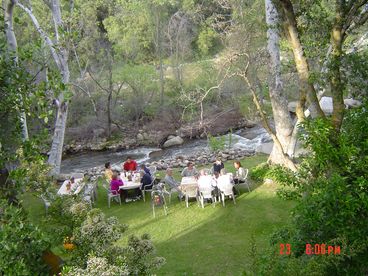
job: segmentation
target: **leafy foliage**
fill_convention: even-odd
[[[51,231],[56,233],[52,235],[55,245],[60,244],[64,237],[68,237],[68,241],[74,243],[74,250],[66,252],[69,256],[67,263],[63,268],[63,275],[86,275],[83,273],[97,273],[106,270],[107,275],[147,275],[162,265],[165,261],[163,258],[155,256],[155,250],[153,245],[150,240],[148,235],[144,235],[140,238],[133,236],[129,238],[128,246],[126,248],[116,245],[117,242],[128,227],[119,223],[116,217],[106,217],[104,213],[99,209],[95,209],[89,210],[87,205],[72,197],[62,197],[54,201],[50,210],[49,224],[51,225]]]
[[[48,249],[50,245],[45,235],[35,226],[28,221],[25,211],[21,208],[16,207],[9,205],[4,201],[0,201],[0,242],[1,246],[0,255],[0,274],[5,275],[39,275],[47,272],[47,268],[42,259],[43,252]]]
[[[291,224],[275,234],[272,240],[274,246],[280,243],[288,243],[293,245],[293,258],[289,259],[281,258],[276,258],[277,267],[289,268],[296,266],[299,272],[308,272],[318,268],[321,274],[336,274],[341,273],[354,275],[367,273],[368,247],[367,239],[368,231],[366,224],[368,217],[368,164],[367,160],[368,146],[368,134],[366,130],[368,126],[366,120],[368,114],[367,103],[359,109],[350,111],[344,122],[341,134],[337,136],[329,121],[319,119],[305,122],[303,126],[304,132],[301,138],[311,152],[310,156],[305,158],[298,173],[278,169],[272,173],[281,184],[298,199],[298,203],[293,211]],[[332,256],[305,256],[305,243],[318,244],[339,245],[342,251],[341,255]],[[283,189],[280,194],[287,195]],[[268,262],[263,268],[271,264]]]
[[[224,149],[225,147],[225,141],[226,137],[224,136],[219,137],[215,137],[210,134],[208,136],[208,143],[211,150],[215,152],[215,151],[219,151]]]
[[[268,164],[266,163],[262,163],[251,169],[250,173],[250,177],[254,180],[258,181],[262,181],[265,179],[270,168]]]

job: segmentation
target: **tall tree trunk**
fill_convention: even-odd
[[[60,173],[61,162],[62,158],[63,147],[66,125],[67,118],[68,112],[68,105],[67,101],[57,105],[57,114],[54,131],[51,148],[49,155],[48,162],[52,166],[51,174],[56,175]]]
[[[305,101],[307,100],[309,104],[309,108],[311,112],[312,117],[325,117],[324,113],[321,108],[318,101],[317,94],[313,85],[309,80],[310,76],[309,64],[308,64],[299,36],[296,19],[294,11],[293,6],[290,0],[278,0],[281,4],[284,14],[286,20],[285,25],[288,40],[292,48],[300,83],[300,94],[299,103],[297,107],[297,115],[299,120],[302,121],[304,117],[304,110]]]
[[[17,1],[17,5],[23,9],[30,17],[36,29],[44,40],[50,51],[62,78],[62,82],[68,87],[70,75],[68,64],[68,55],[67,51],[60,42],[59,29],[63,29],[63,24],[61,16],[61,8],[59,0],[52,0],[47,3],[51,11],[55,27],[54,31],[55,33],[55,42],[51,40],[44,30],[41,27],[37,19],[31,10]],[[57,108],[57,114],[51,148],[49,155],[48,162],[51,166],[50,174],[55,175],[60,173],[60,169],[62,157],[64,138],[68,112],[68,99],[64,98],[64,91],[61,92],[56,100],[55,100]]]
[[[16,4],[16,0],[11,0],[7,1],[5,0],[1,3],[3,4],[4,14],[5,31],[7,40],[8,48],[10,52],[10,55],[13,55],[13,59],[16,66],[18,65],[17,42],[16,37],[14,32],[13,21],[13,14],[14,8]],[[28,129],[27,124],[27,119],[25,111],[21,111],[19,115],[20,123],[21,121],[22,135],[22,140],[25,141],[29,139]]]
[[[271,0],[265,0],[266,18],[266,22],[268,26],[267,35],[268,42],[267,47],[270,59],[269,66],[269,92],[275,125],[276,135],[282,147],[277,146],[275,145],[269,157],[269,162],[273,163],[286,165],[284,156],[288,153],[287,152],[293,130],[292,120],[289,113],[287,100],[283,94],[283,87],[281,77],[279,41],[279,36],[277,27],[278,23],[278,15],[275,7]]]
[[[343,52],[342,48],[343,42],[343,35],[342,31],[343,27],[344,9],[344,1],[340,0],[336,0],[336,13],[333,27],[331,35],[332,55],[330,69],[330,84],[333,101],[333,106],[332,121],[336,131],[339,131],[341,126],[344,114],[344,107],[343,93],[344,87],[341,78],[341,73],[340,69],[341,65],[341,59]]]

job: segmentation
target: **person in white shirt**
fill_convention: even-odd
[[[212,187],[217,185],[213,182],[215,182],[212,176],[206,174],[205,170],[201,170],[200,173],[200,175],[198,179],[198,188],[201,189],[212,189],[214,188]]]
[[[223,189],[229,186],[233,186],[232,182],[232,178],[229,173],[228,175],[225,170],[226,169],[221,169],[220,174],[220,175],[217,180],[217,185],[218,189],[222,190]]]
[[[236,168],[236,173],[234,179],[234,183],[236,184],[245,183],[246,173],[245,169],[242,166],[240,162],[241,161],[235,161],[234,164],[235,170]]]

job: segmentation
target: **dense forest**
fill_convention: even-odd
[[[293,273],[321,271],[321,275],[333,274],[340,275],[364,275],[368,272],[367,207],[368,198],[367,165],[368,17],[368,1],[361,0],[137,0],[33,0],[2,0],[0,45],[1,61],[0,86],[0,141],[1,197],[9,202],[18,202],[18,197],[25,191],[44,193],[53,177],[59,175],[63,155],[77,151],[79,144],[86,150],[149,146],[161,147],[170,135],[178,135],[185,139],[206,139],[252,125],[262,125],[274,143],[267,163],[259,166],[252,172],[255,182],[270,178],[281,187],[278,193],[282,198],[298,202],[289,225],[275,234],[270,242],[289,242],[301,246],[306,243],[337,243],[348,248],[343,255],[307,259],[300,250],[287,260],[271,252],[259,253],[258,260],[269,258],[268,262],[254,262],[251,275],[276,275],[282,271]],[[129,261],[124,272],[117,261],[115,271],[108,275],[141,274]],[[142,265],[142,274],[148,273],[163,262],[159,258]],[[85,268],[84,249],[71,264],[75,270]],[[0,210],[0,215],[14,220],[14,210],[4,211],[9,204],[3,201]],[[300,157],[294,152],[303,145],[308,151],[307,157]],[[17,273],[16,270],[6,270],[0,260],[0,274]],[[103,214],[89,214],[89,219],[96,215],[104,223],[109,223]],[[112,244],[100,257],[117,250]],[[28,229],[38,240],[44,234]],[[144,246],[145,237],[135,242],[137,247]],[[45,241],[37,250],[51,247]],[[76,225],[82,218],[80,213],[73,221]],[[7,225],[0,217],[0,230]],[[33,265],[27,273],[36,273]],[[26,220],[27,215],[22,213],[21,219]]]

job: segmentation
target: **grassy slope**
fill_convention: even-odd
[[[165,257],[167,262],[158,272],[159,275],[240,275],[242,271],[249,269],[250,259],[249,254],[251,237],[253,234],[259,250],[265,247],[270,233],[284,224],[288,217],[288,212],[294,203],[280,200],[275,196],[275,187],[263,185],[257,187],[253,184],[253,190],[250,194],[245,192],[238,197],[236,206],[229,200],[224,208],[218,203],[214,209],[209,203],[203,209],[198,207],[193,201],[187,210],[184,203],[174,197],[169,207],[169,213],[166,218],[161,208],[157,210],[155,220],[153,217],[149,202],[134,202],[120,206],[113,202],[111,209],[107,208],[106,196],[101,189],[96,207],[101,209],[109,216],[117,216],[121,222],[129,225],[129,229],[123,239],[118,241],[125,246],[128,236],[132,234],[139,235],[149,232],[157,249],[158,255]],[[25,203],[31,213],[31,218],[37,222],[44,211],[43,207],[38,200],[31,196],[27,196]],[[265,160],[265,156],[256,156],[242,160],[243,166],[250,168]],[[234,171],[231,161],[224,164],[229,171]]]

